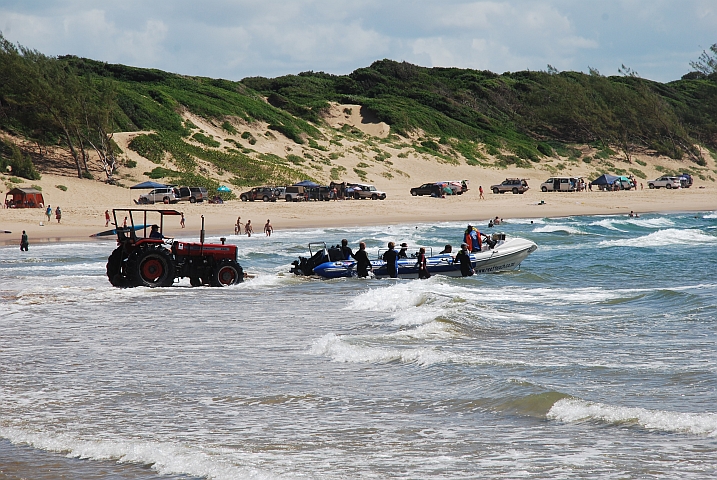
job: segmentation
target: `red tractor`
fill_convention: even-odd
[[[138,286],[159,287],[171,286],[176,278],[189,277],[192,286],[208,285],[215,286],[226,286],[244,281],[244,271],[237,261],[237,245],[226,245],[222,237],[222,244],[212,244],[204,243],[204,219],[202,215],[202,228],[199,243],[181,242],[162,236],[164,216],[178,216],[182,214],[175,210],[119,209],[114,209],[113,213],[116,229],[102,233],[109,234],[116,233],[118,246],[107,259],[107,275],[112,285],[119,287],[134,287]],[[159,214],[159,224],[150,224],[147,220],[148,214]],[[117,221],[123,217],[124,221]],[[142,223],[135,223],[141,219]]]

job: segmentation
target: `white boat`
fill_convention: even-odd
[[[471,253],[471,264],[475,273],[490,273],[517,269],[524,259],[538,248],[533,241],[517,237],[508,237],[504,234],[493,234],[483,245],[483,251]],[[301,257],[293,263],[292,272],[298,275],[317,275],[324,278],[356,277],[356,260],[344,260],[340,249],[335,247],[327,248],[325,242],[309,243],[309,258]],[[429,273],[454,277],[462,276],[459,262],[455,261],[452,254],[439,254],[433,255],[431,249],[426,247],[427,269]],[[418,278],[418,266],[415,253],[409,258],[398,259],[398,277],[408,279]],[[374,277],[384,278],[389,277],[385,262],[381,258],[382,250],[379,250],[376,260],[371,261]]]

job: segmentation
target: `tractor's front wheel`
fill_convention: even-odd
[[[230,260],[222,260],[213,269],[211,281],[212,286],[221,287],[236,284],[243,281],[243,269],[237,262]]]
[[[163,287],[173,285],[175,275],[175,269],[174,262],[169,252],[163,248],[148,248],[134,253],[128,260],[128,273],[131,279],[132,286]]]

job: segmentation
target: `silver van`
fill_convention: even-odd
[[[552,177],[547,180],[541,184],[540,188],[542,192],[555,191],[577,191],[578,178],[572,177]]]

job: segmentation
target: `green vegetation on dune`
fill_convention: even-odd
[[[405,134],[421,130],[428,134],[484,144],[488,153],[494,155],[505,152],[522,160],[535,162],[554,153],[549,142],[586,144],[598,142],[605,148],[615,146],[629,161],[632,150],[648,147],[660,154],[679,159],[686,155],[699,163],[703,161],[693,147],[696,142],[714,146],[717,142],[717,79],[711,77],[687,78],[666,85],[632,76],[604,77],[594,70],[589,74],[570,72],[519,72],[500,75],[485,71],[451,68],[425,68],[405,63],[383,60],[344,76],[310,72],[273,79],[249,78],[242,81],[249,87],[270,96],[275,94],[286,101],[275,106],[294,110],[300,105],[318,116],[326,100],[362,105],[376,120],[388,123],[394,133]],[[478,164],[480,159],[474,148],[462,143],[456,149],[471,163]],[[419,149],[437,150],[424,142]]]
[[[478,166],[533,168],[539,161],[552,171],[579,164],[616,168],[609,160],[631,163],[634,152],[649,151],[702,166],[706,164],[696,144],[717,152],[717,73],[709,70],[712,57],[705,52],[696,71],[666,85],[639,78],[625,67],[622,76],[606,77],[593,70],[588,74],[555,71],[502,73],[456,68],[428,68],[384,59],[346,75],[307,72],[275,78],[252,77],[237,81],[184,76],[157,70],[109,64],[73,56],[53,58],[8,42],[0,35],[0,129],[29,140],[40,149],[58,145],[73,155],[78,177],[91,177],[87,164],[90,152],[99,155],[108,180],[112,181],[119,150],[112,140],[112,131],[152,131],[135,137],[128,147],[158,165],[149,176],[196,183],[211,189],[219,185],[216,178],[229,175],[234,186],[289,182],[307,177],[305,168],[321,171],[327,165],[332,179],[347,171],[331,162],[351,151],[383,168],[391,168],[391,155],[381,148],[392,148],[399,159],[430,156],[443,163],[465,162]],[[364,119],[389,123],[392,135],[378,140],[347,124],[328,135],[323,119],[332,102],[359,105]],[[36,179],[37,174],[30,156],[7,143],[0,144],[0,168],[11,166],[15,175]],[[300,145],[301,155],[289,154],[285,158],[257,152],[246,147],[283,136]],[[188,112],[220,129],[222,137],[214,137],[184,118]],[[259,139],[241,125],[267,126]],[[353,173],[366,180],[368,164],[358,164]],[[626,166],[621,170],[643,175],[642,170]],[[586,154],[574,145],[591,146]]]

